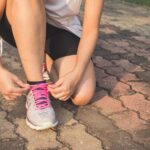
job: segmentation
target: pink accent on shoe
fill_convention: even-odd
[[[50,106],[50,102],[48,98],[49,97],[48,94],[47,84],[48,85],[47,83],[43,83],[39,84],[31,85],[31,86],[30,90],[32,91],[35,102],[36,108],[41,110],[42,109],[48,108]]]

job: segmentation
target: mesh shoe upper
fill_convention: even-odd
[[[27,100],[26,104],[27,110],[27,119],[35,125],[41,126],[46,123],[54,124],[56,122],[54,109],[52,108],[48,94],[47,85],[47,83],[41,83],[43,84],[38,84],[31,86],[31,88],[27,96]]]

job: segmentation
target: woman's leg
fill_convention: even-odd
[[[91,100],[93,96],[95,91],[96,83],[94,67],[92,62],[91,60],[87,67],[79,84],[75,92],[72,97],[72,102],[76,105],[84,105],[88,104]],[[56,70],[51,71],[55,73],[57,72],[57,75],[60,77],[66,74],[71,71],[74,67],[76,63],[76,55],[69,55],[71,56],[66,56],[55,60],[54,65]],[[51,58],[47,56],[47,61],[50,61],[51,59]],[[49,65],[48,67],[49,69],[51,65]]]
[[[40,130],[46,129],[57,125],[57,121],[55,117],[55,113],[50,101],[48,93],[47,84],[43,80],[42,71],[42,67],[44,59],[45,37],[45,30],[46,26],[45,19],[45,15],[44,0],[8,0],[7,2],[6,13],[7,17],[3,16],[1,27],[1,29],[4,29],[3,36],[5,40],[12,43],[15,47],[15,42],[19,50],[22,63],[26,74],[30,85],[31,83],[30,89],[27,95],[26,102],[27,113],[26,120],[27,125],[33,129]],[[11,31],[7,36],[7,31],[10,31],[10,28],[9,23],[10,25],[16,42],[13,40]],[[5,29],[5,24],[8,25]],[[8,22],[7,20],[8,17]]]
[[[48,54],[47,53],[45,58],[46,60],[46,67],[51,80],[53,82],[57,81],[58,77],[58,75],[55,68],[53,64],[54,64],[52,59],[50,58]]]
[[[45,18],[45,14],[44,1],[42,0],[9,0],[7,1],[6,12],[7,16],[10,24],[11,24],[12,29],[22,62],[28,81],[41,81],[43,80],[42,73],[42,66],[44,57],[45,37],[46,23]]]

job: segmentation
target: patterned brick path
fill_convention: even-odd
[[[75,107],[70,102],[62,103],[54,101],[53,104],[55,107],[60,124],[55,130],[49,130],[38,132],[32,130],[25,125],[25,115],[26,111],[24,106],[26,97],[24,95],[16,101],[9,103],[1,97],[0,100],[0,150],[80,150],[149,150],[150,148],[150,51],[150,22],[149,18],[150,14],[150,9],[129,4],[116,0],[106,0],[100,31],[100,35],[93,58],[95,66],[97,81],[97,88],[92,103],[84,107]],[[5,43],[3,60],[6,67],[24,79],[25,79],[22,67],[19,62],[17,51]]]

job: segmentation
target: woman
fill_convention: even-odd
[[[40,96],[37,99],[37,89],[42,89],[36,86],[45,84],[41,76],[41,70],[43,58],[43,51],[45,43],[45,33],[46,35],[46,39],[49,40],[49,44],[46,50],[46,64],[49,72],[54,80],[54,84],[49,84],[47,87],[54,98],[65,101],[71,98],[73,103],[76,105],[84,105],[88,104],[93,96],[95,89],[95,76],[93,64],[90,59],[94,50],[99,32],[99,25],[103,4],[103,0],[86,0],[85,3],[83,26],[81,26],[78,16],[82,0],[45,0],[45,3],[41,0],[38,1],[34,0],[8,0],[6,6],[6,10],[2,18],[0,26],[0,33],[5,40],[18,48],[28,81],[29,85],[34,85],[34,87],[28,95],[27,100],[27,123],[31,128],[38,129],[44,129],[51,126],[46,124],[48,121],[36,116],[37,120],[33,114],[40,114],[42,110],[47,110],[50,106],[47,102],[47,98],[42,101],[37,100]],[[57,124],[53,110],[45,112],[50,115],[52,126]],[[44,5],[46,9],[47,25],[45,28],[45,15]],[[38,103],[40,104],[38,111],[33,108]],[[15,98],[10,91],[9,93],[9,98]],[[32,99],[32,95],[34,95],[34,100]],[[35,71],[32,66],[36,67]],[[45,125],[42,124],[45,120]],[[11,30],[13,32],[12,36]]]

